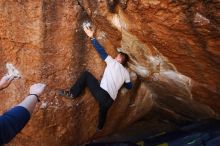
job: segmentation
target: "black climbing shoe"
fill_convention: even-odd
[[[70,99],[74,99],[74,96],[69,92],[71,91],[59,90],[58,93],[59,97],[60,96],[66,97]]]

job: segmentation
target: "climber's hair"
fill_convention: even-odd
[[[123,66],[127,66],[128,60],[129,62],[129,57],[126,53],[122,52],[119,52],[120,56],[121,55],[123,59],[121,63]]]

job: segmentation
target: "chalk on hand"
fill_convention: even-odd
[[[18,78],[22,77],[21,76],[19,72],[11,63],[7,63],[6,65],[7,71],[8,69],[8,74],[9,76],[13,76],[18,79]]]
[[[85,28],[83,27],[91,28],[92,26],[90,22],[88,21],[84,21],[86,22],[83,22],[82,27]]]

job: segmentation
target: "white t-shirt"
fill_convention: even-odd
[[[107,67],[105,69],[102,80],[101,81],[101,85],[100,83],[101,88],[102,88],[107,91],[114,101],[116,99],[118,91],[124,83],[128,83],[130,82],[130,78],[129,73],[125,67],[120,63],[118,62],[110,56],[106,56],[108,57],[105,60],[106,64],[107,62]]]

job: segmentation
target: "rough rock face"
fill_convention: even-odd
[[[0,75],[6,73],[5,64],[9,62],[13,64],[20,70],[22,78],[13,82],[8,89],[1,91],[0,111],[2,113],[12,106],[20,102],[28,92],[29,85],[40,81],[49,85],[42,98],[42,102],[38,104],[28,124],[22,131],[9,145],[24,146],[37,145],[50,146],[82,144],[94,138],[103,137],[119,129],[123,128],[144,117],[152,118],[159,115],[166,122],[175,122],[177,125],[189,121],[195,121],[208,118],[219,118],[220,112],[220,28],[220,2],[216,0],[193,1],[183,0],[78,0],[39,0],[31,1],[19,0],[15,1],[7,0],[0,0]],[[69,88],[84,69],[89,70],[100,80],[105,65],[101,60],[82,30],[82,24],[86,21],[91,21],[97,27],[96,36],[99,41],[106,49],[109,54],[116,56],[117,48],[129,54],[130,58],[129,68],[135,87],[130,91],[123,89],[109,112],[106,125],[102,132],[96,133],[98,113],[98,105],[88,90],[78,99],[71,101],[56,95],[56,89],[61,88]]]

